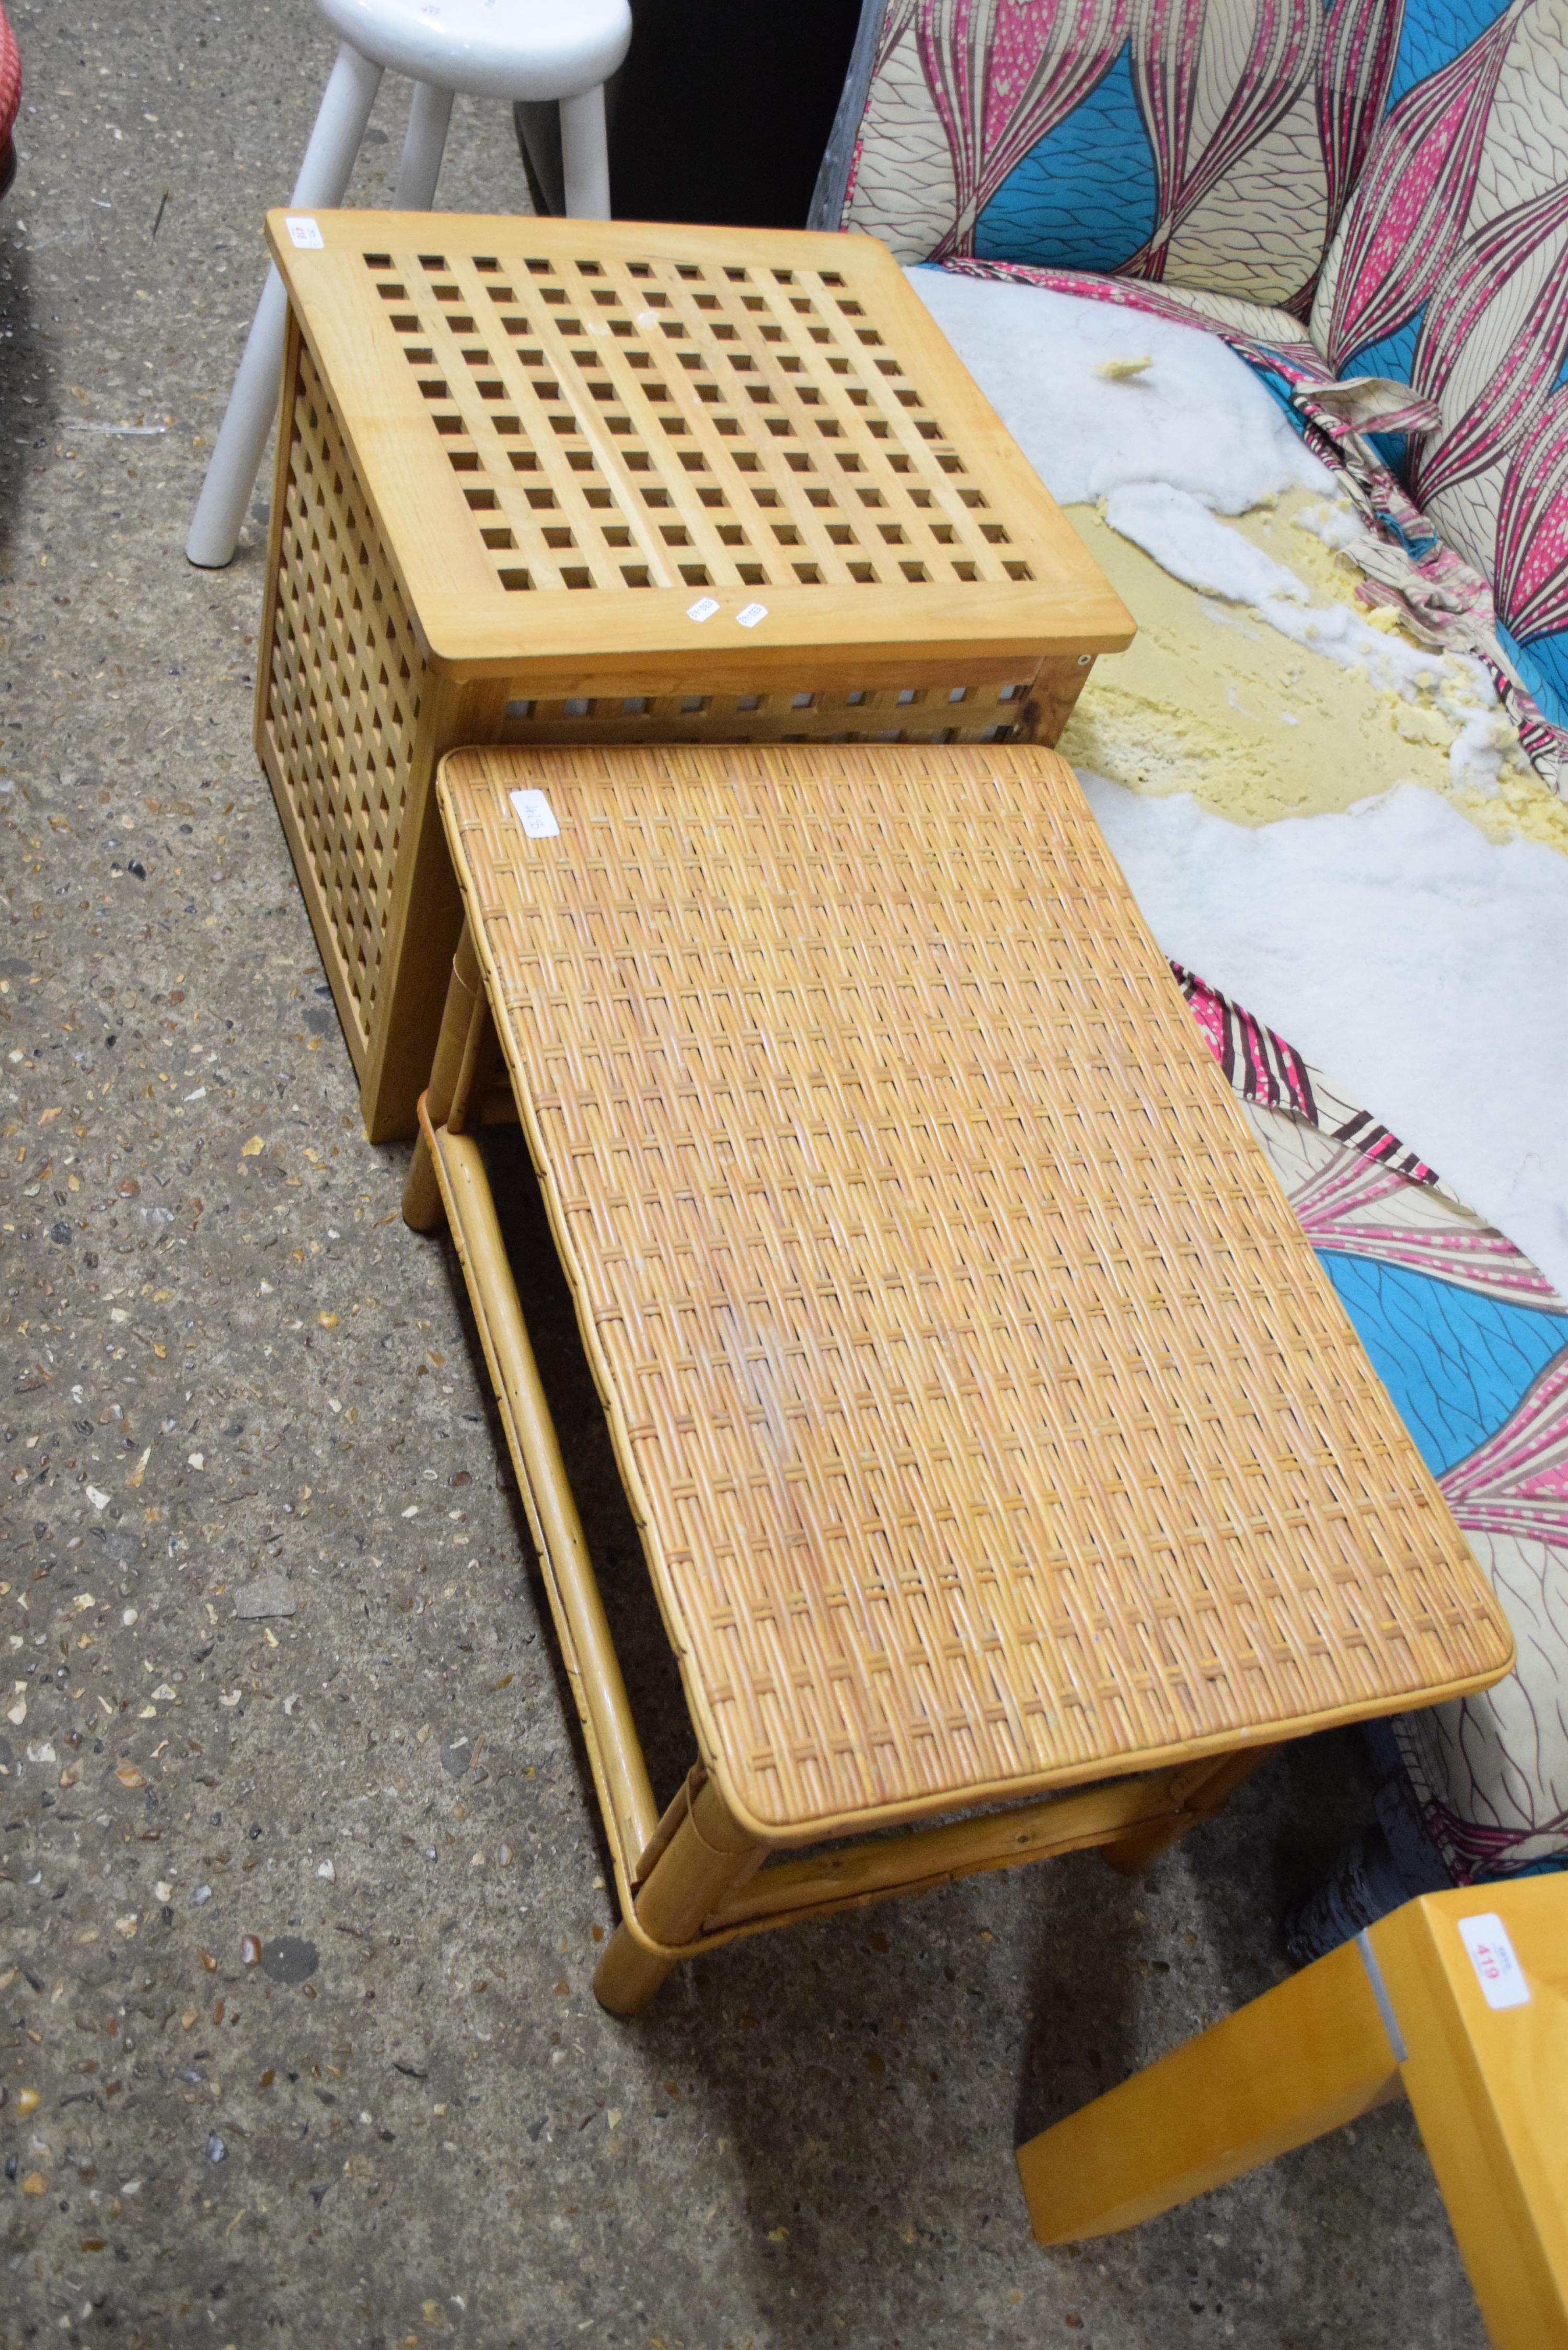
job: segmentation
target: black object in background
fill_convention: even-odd
[[[788,0],[785,5],[763,5],[761,0],[633,0],[634,32],[627,60],[607,88],[612,204],[617,218],[788,228],[804,226],[846,71],[860,15],[860,0]],[[515,108],[519,139],[535,206],[556,213],[563,209],[558,119],[554,104],[523,104]]]

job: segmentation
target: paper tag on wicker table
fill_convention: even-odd
[[[532,838],[545,838],[558,836],[560,828],[548,798],[543,792],[535,789],[517,789],[509,794],[511,803],[526,836]]]
[[[1500,2010],[1531,2003],[1532,1992],[1501,1918],[1493,1912],[1459,1918],[1457,1925],[1490,2009]]]
[[[297,249],[324,250],[324,240],[317,220],[308,216],[288,216],[286,224],[292,244]]]

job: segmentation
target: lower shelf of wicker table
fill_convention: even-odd
[[[822,1849],[763,1856],[737,1835],[733,1867],[709,1867],[706,1882],[733,1881],[710,1903],[689,1892],[678,1935],[649,1931],[646,1894],[658,1870],[665,1891],[682,1836],[703,1856],[727,1819],[700,1765],[662,1814],[656,1803],[621,1669],[512,1273],[483,1155],[475,1136],[433,1126],[421,1100],[421,1134],[462,1267],[534,1537],[605,1824],[624,1921],[595,1983],[605,2004],[627,2012],[647,2002],[672,1964],[768,1928],[926,1890],[967,1875],[1094,1847],[1124,1870],[1142,1869],[1201,1819],[1215,1814],[1271,1747],[1245,1747],[1025,1802]],[[420,1229],[431,1223],[430,1187],[415,1174],[405,1208]],[[702,1832],[691,1816],[703,1804],[718,1807]]]

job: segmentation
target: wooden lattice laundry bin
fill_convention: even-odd
[[[436,759],[457,743],[774,740],[862,742],[1056,741],[1096,654],[1128,644],[1132,620],[880,243],[861,237],[449,214],[276,212],[267,225],[291,302],[257,699],[257,743],[281,812],[358,1074],[371,1138],[409,1134],[433,1050],[461,911],[431,792]]]

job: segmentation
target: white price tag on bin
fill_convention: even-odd
[[[1489,2007],[1499,2011],[1532,2002],[1531,1990],[1501,1918],[1493,1912],[1459,1918],[1457,1925]]]

